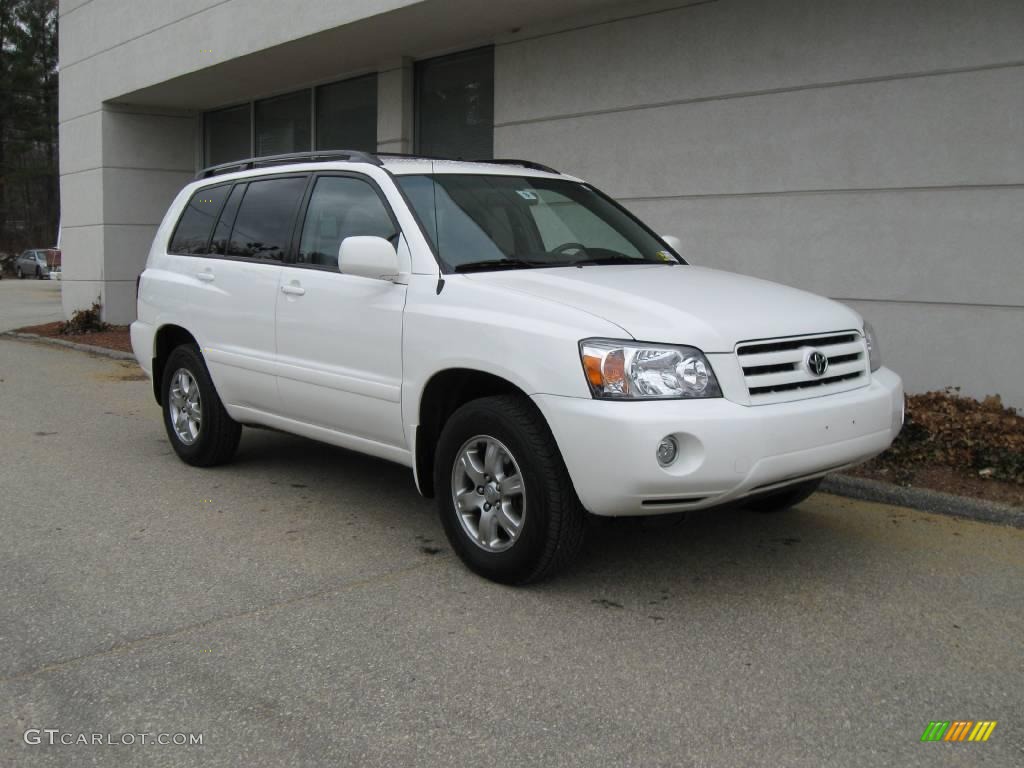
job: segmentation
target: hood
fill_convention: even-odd
[[[523,293],[567,305],[614,323],[636,340],[691,345],[709,353],[731,352],[738,341],[813,334],[861,328],[863,320],[853,310],[835,301],[797,289],[743,275],[687,265],[674,267],[653,264],[530,269],[474,273],[466,277],[495,287]]]

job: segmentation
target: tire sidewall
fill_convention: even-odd
[[[161,389],[161,398],[164,426],[173,449],[182,458],[187,461],[197,459],[206,451],[211,439],[212,411],[216,394],[205,365],[197,349],[190,346],[177,347],[170,355],[164,367]],[[201,424],[199,436],[190,446],[180,440],[174,429],[170,413],[170,389],[174,374],[182,368],[186,369],[197,383],[200,391],[200,401]]]
[[[546,532],[550,521],[544,473],[517,423],[497,411],[470,402],[453,415],[443,430],[436,454],[434,484],[442,523],[449,541],[456,553],[471,570],[489,579],[504,583],[517,583],[528,579],[542,556],[547,539]],[[452,497],[451,476],[457,454],[466,441],[477,435],[495,438],[505,445],[515,459],[525,484],[525,515],[522,532],[509,549],[499,552],[489,552],[478,546],[464,529],[457,515]]]

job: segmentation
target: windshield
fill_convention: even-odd
[[[539,267],[584,266],[591,264],[677,264],[682,262],[666,245],[623,209],[587,185],[562,179],[492,175],[439,174],[398,176],[397,181],[409,199],[443,263],[453,271]]]

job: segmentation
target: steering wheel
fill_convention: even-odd
[[[588,249],[581,243],[569,241],[560,245],[551,250],[550,253],[560,255],[574,250],[586,254]]]

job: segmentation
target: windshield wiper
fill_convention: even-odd
[[[567,263],[565,266],[572,266],[580,268],[585,266],[596,265],[643,264],[655,264],[660,263],[673,264],[676,262],[657,262],[634,258],[626,256],[610,256],[605,257],[586,259],[582,259]]]
[[[519,259],[492,259],[465,263],[454,266],[453,271],[459,273],[463,272],[484,271],[502,269],[509,269],[532,268],[543,266],[553,266],[548,262],[534,261]]]

